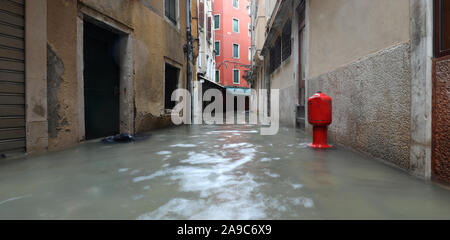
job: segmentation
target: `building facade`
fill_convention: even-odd
[[[86,140],[98,138],[119,133],[139,133],[171,125],[170,111],[175,103],[170,100],[173,89],[187,87],[194,70],[188,63],[195,62],[198,54],[189,42],[188,34],[192,29],[188,28],[192,20],[190,11],[196,8],[196,1],[164,0],[151,0],[133,1],[127,0],[109,1],[87,0],[6,0],[1,3],[2,14],[0,21],[2,36],[0,70],[0,152],[3,155],[20,152],[34,153],[65,148]]]
[[[215,43],[214,41],[216,56],[216,82],[228,88],[250,88],[249,84],[245,79],[250,69],[251,45],[250,25],[251,21],[250,14],[250,10],[251,2],[247,0],[215,0],[213,9],[214,19]]]
[[[257,89],[279,89],[282,97],[280,101],[280,122],[285,125],[303,127],[311,135],[312,128],[306,121],[307,111],[307,98],[319,90],[333,98],[333,122],[329,130],[330,141],[375,157],[391,165],[423,178],[449,182],[449,120],[448,89],[448,42],[449,37],[448,0],[425,1],[421,0],[378,1],[362,0],[292,0],[264,1],[255,1],[254,11],[255,51],[253,57],[252,77]]]
[[[216,68],[216,64],[214,47],[215,31],[213,30],[214,26],[213,6],[214,2],[213,0],[197,0],[198,12],[198,23],[196,24],[198,35],[197,39],[198,47],[198,54],[196,64],[196,75],[194,79],[194,84],[192,98],[193,96],[193,114],[195,121],[201,121],[203,112],[204,105],[203,98],[204,92],[211,84],[215,87],[216,78],[215,70]]]
[[[215,82],[215,71],[216,67],[214,47],[215,31],[213,31],[214,23],[213,9],[213,5],[214,1],[210,0],[197,0],[198,8],[198,24],[199,32],[198,36],[199,46],[199,55],[197,58],[197,74],[199,79],[201,79]]]

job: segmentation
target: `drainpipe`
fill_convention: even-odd
[[[250,42],[251,49],[251,53],[250,51],[251,57],[251,69],[250,73],[251,73],[252,84],[251,88],[254,88],[255,83],[253,82],[254,80],[254,52],[256,44],[253,43],[255,43],[254,28],[255,21],[254,19],[256,12],[256,2],[254,1],[250,1],[250,10],[251,16],[250,14],[251,21],[250,25],[251,27],[250,31],[251,37],[251,44]]]
[[[192,30],[191,26],[192,22],[191,13],[191,0],[186,0],[187,7],[186,8],[186,19],[187,41],[186,45],[187,61],[186,68],[187,80],[186,87],[188,91],[191,95],[191,98],[193,98],[192,93],[192,72],[193,64],[192,66],[193,56],[193,51],[192,34]],[[192,122],[193,114],[193,109],[192,102],[193,104],[193,99],[191,99],[190,109],[191,115],[191,119],[190,119]]]

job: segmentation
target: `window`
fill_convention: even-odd
[[[214,29],[220,29],[220,15],[215,15],[214,18]]]
[[[169,20],[175,24],[177,24],[177,0],[164,0],[165,2],[165,15]]]
[[[235,19],[233,19],[233,32],[239,33],[239,20]]]
[[[291,55],[291,33],[292,29],[291,28],[292,26],[290,18],[285,24],[283,27],[283,32],[282,30],[281,36],[279,36],[273,45],[270,50],[270,55],[269,62],[270,60],[269,72],[272,73],[280,66],[282,61],[284,61],[290,57]]]
[[[272,73],[280,66],[281,62],[281,39],[279,36],[270,50],[270,65],[269,69],[270,73]]]
[[[220,56],[220,41],[216,41],[215,44],[215,50],[216,56]]]
[[[233,7],[238,8],[239,8],[239,0],[232,0]]]
[[[164,105],[166,110],[172,110],[175,106],[176,102],[171,101],[171,97],[174,91],[178,88],[179,72],[179,68],[177,68],[171,65],[166,63],[165,66],[165,105]]]
[[[207,25],[208,23],[207,29],[208,39],[207,39],[209,44],[211,44],[212,32],[212,19],[209,15],[207,19]]]
[[[239,59],[240,58],[239,55],[239,45],[237,44],[233,44],[233,58]]]
[[[240,70],[236,69],[234,69],[233,72],[233,84],[240,84]]]
[[[289,19],[285,24],[283,28],[282,37],[282,61],[288,59],[291,54],[291,20]]]
[[[199,4],[199,26],[203,28],[204,28],[204,21],[205,17],[204,10],[204,2],[200,1]]]
[[[299,24],[299,29],[301,29],[305,27],[305,0],[302,0],[298,7],[297,7],[296,11],[299,16],[299,21],[298,26]]]
[[[252,54],[252,50],[250,47],[248,53],[248,58],[251,63]]]
[[[220,83],[220,71],[218,70],[216,70],[215,75],[215,81],[216,83]]]
[[[248,25],[248,34],[250,38],[251,36],[251,32],[252,30],[250,22]]]
[[[434,47],[435,57],[441,57],[445,56],[450,55],[450,0],[435,0],[434,3],[435,18],[434,23],[434,30],[435,34],[434,38]]]

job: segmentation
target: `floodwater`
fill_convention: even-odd
[[[106,145],[97,141],[89,142],[68,150],[17,160],[1,160],[0,165],[0,219],[450,219],[450,191],[429,182],[423,181],[368,157],[340,148],[324,151],[318,151],[307,148],[308,141],[303,131],[283,128],[277,136],[260,136],[258,126],[184,126],[152,132],[152,136],[144,141],[128,144]]]

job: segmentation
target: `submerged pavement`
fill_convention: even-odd
[[[450,191],[429,182],[423,181],[368,157],[340,148],[324,151],[317,151],[307,148],[308,141],[303,131],[283,128],[277,136],[260,136],[258,126],[184,126],[156,131],[146,140],[129,144],[106,145],[97,141],[88,142],[71,149],[18,160],[0,160],[0,219],[450,219]]]

